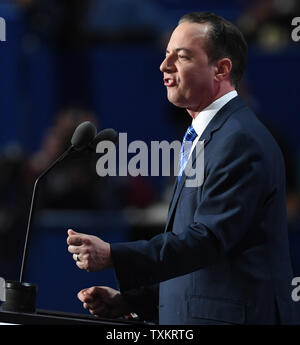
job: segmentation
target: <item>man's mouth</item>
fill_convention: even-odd
[[[176,85],[176,80],[173,78],[166,77],[165,79],[164,77],[164,85],[167,87],[171,87]]]

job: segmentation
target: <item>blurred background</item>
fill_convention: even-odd
[[[287,205],[291,254],[295,277],[300,275],[300,202],[299,77],[300,42],[291,41],[292,18],[300,15],[300,4],[298,0],[161,0],[22,0],[10,1],[0,0],[0,16],[6,20],[6,41],[0,43],[0,277],[18,281],[30,201],[34,180],[52,161],[68,147],[73,131],[79,123],[87,120],[93,122],[99,130],[109,127],[128,134],[128,141],[142,140],[148,143],[153,140],[181,140],[190,120],[188,114],[168,103],[159,66],[164,57],[166,45],[170,34],[183,14],[194,11],[212,11],[239,25],[249,44],[249,60],[246,74],[238,92],[275,136],[284,154],[287,174]],[[84,312],[75,294],[81,289],[93,285],[117,286],[113,272],[92,273],[80,272],[67,251],[67,228],[100,236],[108,241],[123,241],[149,238],[163,230],[168,208],[172,179],[168,177],[99,177],[96,173],[97,153],[67,159],[46,177],[40,188],[25,278],[39,287],[37,307],[72,312]]]

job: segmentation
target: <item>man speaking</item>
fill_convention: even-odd
[[[211,13],[202,12],[188,14],[182,17],[172,34],[166,50],[166,56],[160,67],[167,92],[168,100],[175,105],[186,109],[192,121],[183,140],[194,143],[188,157],[181,156],[181,165],[164,232],[147,241],[140,241],[110,244],[97,237],[79,233],[69,229],[67,242],[78,267],[90,271],[99,271],[113,266],[121,291],[106,287],[92,287],[79,292],[78,297],[92,314],[113,317],[134,311],[146,320],[159,320],[159,324],[287,324],[300,322],[300,315],[296,311],[297,304],[291,300],[291,282],[293,277],[289,254],[286,214],[284,161],[279,148],[272,136],[237,94],[236,89],[246,67],[247,45],[241,33],[234,25],[223,18]],[[204,141],[204,179],[201,186],[187,187],[184,169],[187,159],[194,164],[196,159],[192,151],[197,141]]]

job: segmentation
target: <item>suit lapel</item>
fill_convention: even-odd
[[[240,108],[245,106],[245,105],[241,98],[238,96],[231,100],[220,109],[210,122],[200,137],[199,141],[204,141],[204,149],[208,145],[212,138],[212,134],[220,128],[232,113]],[[185,184],[186,178],[184,171],[178,184],[176,180],[173,195],[171,201],[165,228],[165,231],[167,231],[170,221],[176,208],[177,202]],[[197,158],[196,154],[192,154],[191,158],[193,159],[192,165],[194,164]]]

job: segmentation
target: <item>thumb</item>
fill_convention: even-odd
[[[71,229],[67,229],[69,230],[67,231],[69,236],[78,234],[78,233]]]

